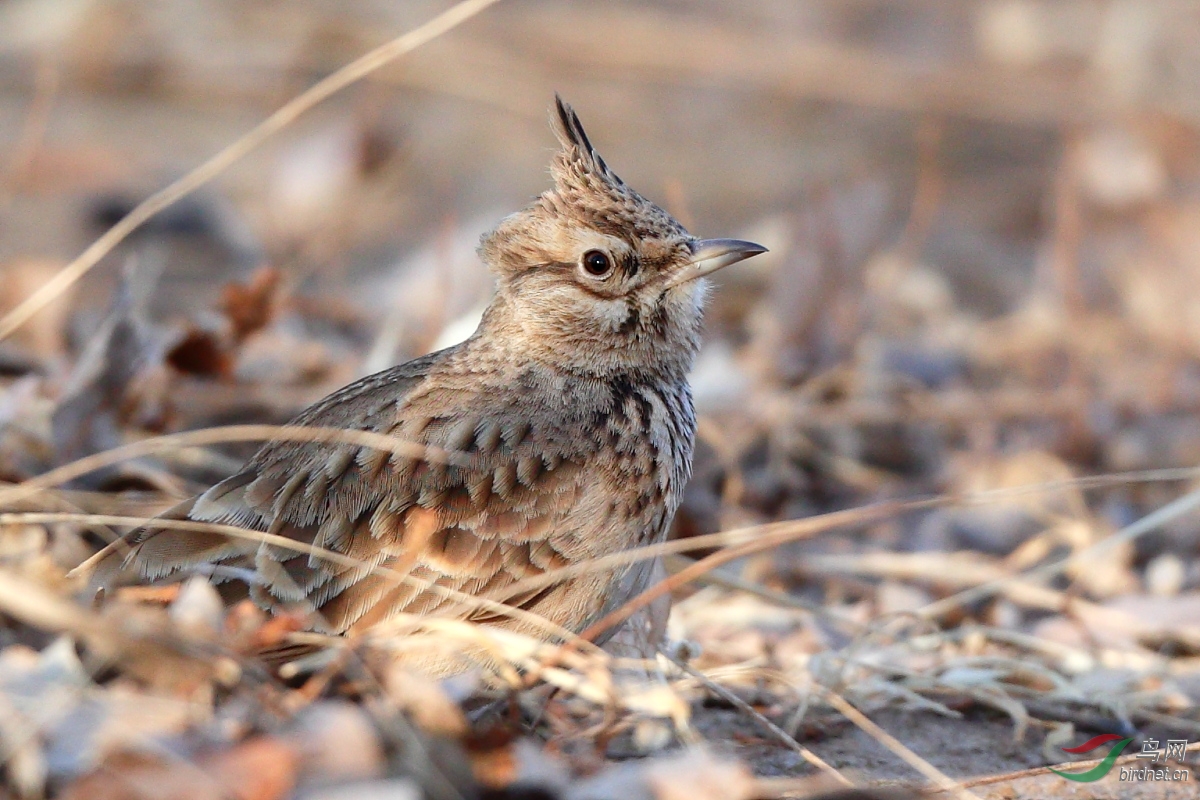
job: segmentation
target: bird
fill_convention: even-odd
[[[767,250],[747,240],[696,238],[667,212],[626,185],[596,151],[573,108],[556,95],[549,117],[560,147],[551,161],[552,187],[482,236],[477,254],[494,275],[496,290],[474,334],[458,344],[355,381],[302,411],[288,426],[365,432],[424,447],[441,457],[351,442],[270,440],[237,473],[165,513],[161,518],[236,525],[299,543],[300,550],[265,541],[146,524],[109,546],[94,560],[93,587],[113,586],[122,576],[142,582],[164,581],[205,570],[215,580],[245,578],[249,598],[269,612],[301,609],[315,633],[357,634],[400,614],[445,615],[547,636],[529,617],[578,634],[648,587],[662,569],[653,559],[586,571],[530,589],[528,579],[665,540],[690,474],[697,421],[688,376],[699,348],[708,274]],[[662,609],[646,625],[642,649],[662,638]],[[516,617],[498,612],[496,604],[528,613]],[[602,645],[617,633],[605,630],[595,638]]]

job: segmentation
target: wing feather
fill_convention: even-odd
[[[437,463],[352,445],[288,441],[268,442],[240,473],[220,483],[173,513],[183,518],[239,525],[337,553],[342,561],[271,544],[145,526],[126,537],[132,551],[123,563],[154,579],[204,564],[252,559],[256,575],[249,593],[264,608],[311,611],[315,629],[340,634],[401,612],[449,614],[501,622],[501,614],[427,590],[406,577],[547,614],[557,624],[579,629],[606,599],[603,587],[611,581],[602,575],[513,594],[509,586],[596,553],[611,509],[602,498],[612,490],[586,468],[596,443],[566,423],[549,431],[534,430],[528,419],[538,412],[517,400],[504,407],[478,388],[477,376],[463,373],[460,385],[428,379],[439,358],[428,357],[349,386],[300,414],[294,424],[376,431],[414,442],[472,455],[471,463]]]

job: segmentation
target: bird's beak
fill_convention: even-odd
[[[693,256],[668,282],[669,288],[703,277],[725,267],[757,255],[767,252],[767,248],[751,242],[732,239],[706,239],[694,241],[691,245]]]

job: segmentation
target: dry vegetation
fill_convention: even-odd
[[[816,0],[747,4],[503,1],[455,29],[398,41],[411,54],[350,73],[335,70],[450,7],[448,2],[287,3],[12,0],[0,4],[0,463],[0,797],[249,799],[375,797],[737,798],[811,795],[855,785],[960,797],[1195,797],[1200,765],[1200,100],[1200,8],[1166,0]],[[405,619],[358,641],[324,640],[243,605],[224,609],[208,583],[131,591],[97,610],[68,572],[117,532],[223,477],[296,410],[351,379],[450,342],[470,330],[491,285],[472,253],[479,232],[545,187],[546,107],[556,89],[574,103],[614,168],[704,236],[740,235],[770,245],[772,253],[721,275],[694,383],[702,418],[694,479],[669,544],[672,646],[650,680],[578,639],[555,645],[446,620]],[[1067,782],[1044,769],[1099,732],[1134,738],[1124,764],[1148,741],[1189,740],[1190,783]],[[402,671],[395,652],[424,646],[488,656],[488,667],[439,685]],[[275,676],[249,654],[291,640],[317,646],[318,654]],[[284,104],[332,73],[325,103]]]

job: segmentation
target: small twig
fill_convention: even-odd
[[[1051,242],[1051,250],[1047,265],[1050,269],[1046,287],[1055,293],[1069,316],[1076,318],[1086,310],[1079,265],[1079,252],[1084,230],[1084,218],[1082,214],[1079,183],[1080,137],[1068,131],[1064,133],[1061,159],[1056,172],[1054,192],[1054,221]]]
[[[88,456],[44,473],[0,492],[0,507],[14,504],[44,489],[61,484],[103,467],[159,451],[229,442],[281,440],[286,441],[348,444],[388,452],[407,458],[464,466],[472,463],[472,455],[408,441],[384,434],[350,429],[288,425],[232,425],[165,435],[118,447]]]
[[[981,777],[962,782],[961,786],[972,788],[1007,781],[1018,780],[1030,777],[1052,774],[1051,770],[1074,769],[1090,768],[1098,765],[1105,760],[1101,758],[1082,761],[1074,761]],[[1133,762],[1138,758],[1138,754],[1132,754],[1118,758],[1113,762],[1115,766]],[[1193,752],[1200,749],[1200,743],[1186,745],[1185,752]],[[948,790],[939,787],[927,790],[930,794],[943,792]]]
[[[697,679],[710,691],[752,718],[781,742],[799,755],[807,762],[830,775],[843,785],[854,789],[855,784],[809,749],[800,744],[796,739],[755,709],[750,704],[711,679],[695,668],[665,651],[660,649],[661,654],[679,669]]]
[[[1184,719],[1169,715],[1147,710],[1135,710],[1130,715],[1140,720],[1176,730],[1186,731],[1190,734],[1200,735],[1200,721]]]
[[[688,567],[647,589],[587,628],[581,635],[583,639],[592,640],[626,621],[632,614],[679,587],[723,564],[751,554],[763,551],[811,534],[815,531],[844,525],[865,523],[887,518],[910,508],[935,506],[943,502],[938,500],[908,502],[885,502],[797,521],[761,526],[762,534],[748,542],[731,546],[698,560]]]
[[[60,78],[58,66],[50,56],[45,56],[39,60],[36,73],[34,91],[19,138],[11,150],[11,155],[8,161],[4,185],[0,186],[0,214],[7,212],[17,194],[23,189],[32,165],[43,142],[48,125],[51,111],[59,89]]]
[[[908,219],[900,236],[897,250],[911,260],[919,258],[943,203],[946,182],[945,169],[939,158],[945,130],[944,120],[934,117],[926,117],[920,121],[916,133],[917,167],[916,184],[910,206]]]
[[[980,800],[977,796],[970,792],[959,782],[955,781],[921,757],[871,720],[840,695],[827,689],[819,689],[826,700],[853,723],[878,741],[893,753],[930,780],[943,791],[952,792],[964,800]]]

